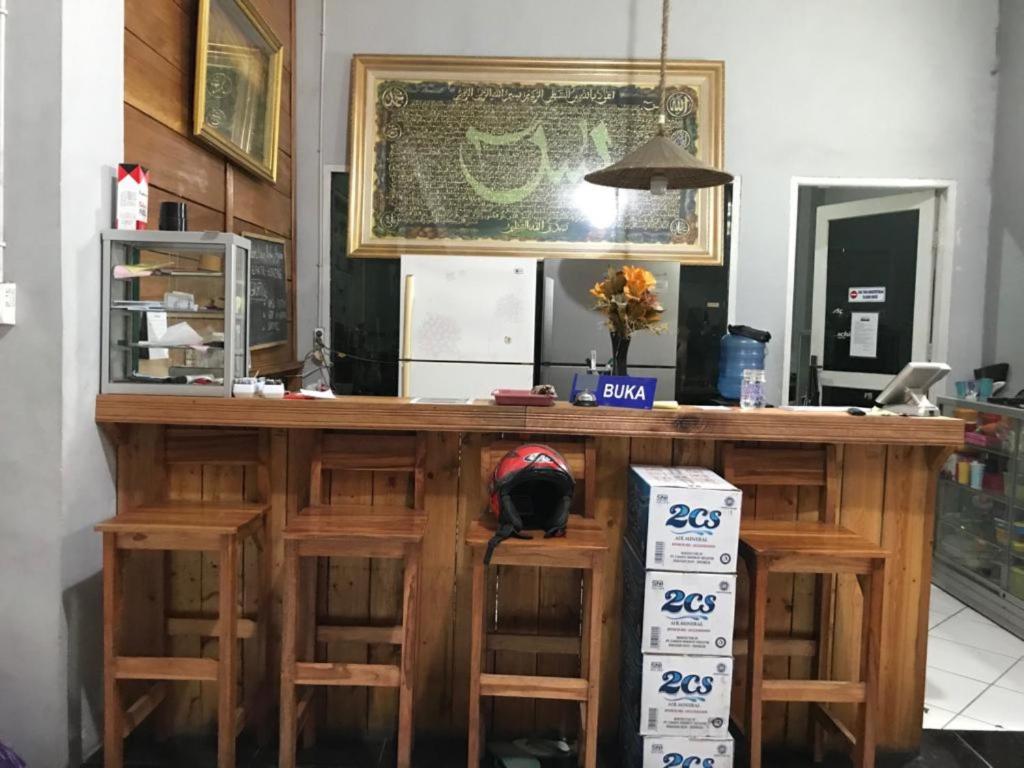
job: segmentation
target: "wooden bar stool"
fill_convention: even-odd
[[[104,667],[104,763],[107,768],[120,768],[123,764],[123,739],[159,706],[168,694],[168,681],[215,681],[217,689],[218,768],[234,767],[236,739],[255,707],[257,692],[251,690],[247,707],[238,706],[239,638],[256,637],[259,669],[265,670],[270,548],[267,543],[266,503],[241,501],[165,501],[133,507],[95,526],[103,536]],[[124,616],[123,552],[130,550],[153,550],[167,552],[211,552],[219,554],[219,587],[217,616],[210,618],[164,616],[159,634],[192,634],[218,638],[218,659],[127,655],[121,653]],[[253,431],[220,431],[214,436],[202,434],[203,430],[182,431],[177,440],[167,438],[163,452],[165,463],[240,466],[256,470],[259,495],[266,500],[268,484],[268,449],[266,436]],[[238,587],[244,541],[254,538],[260,551],[258,613],[257,621],[241,616]],[[128,708],[122,700],[122,684],[126,681],[157,681]],[[158,572],[152,578],[163,579]]]
[[[423,435],[366,435],[320,434],[315,442],[311,464],[310,505],[287,523],[283,535],[285,547],[284,566],[279,767],[294,768],[296,740],[304,719],[312,717],[312,697],[317,687],[330,686],[398,688],[397,768],[409,768],[412,753],[414,678],[421,547],[427,520],[424,510],[425,478],[425,440]],[[318,625],[315,608],[306,616],[299,616],[300,586],[300,559],[324,557],[377,558],[404,561],[401,625],[395,627]],[[413,506],[354,504],[325,504],[324,472],[333,470],[363,472],[409,472],[413,479]],[[311,637],[350,642],[401,646],[400,664],[346,663],[298,659],[299,620],[313,622]],[[296,686],[308,686],[300,701],[296,697]]]
[[[805,702],[811,705],[816,762],[822,759],[820,727],[830,727],[853,745],[855,768],[873,768],[875,759],[877,698],[883,616],[886,551],[877,544],[835,523],[839,497],[836,449],[832,446],[817,450],[729,447],[723,449],[724,478],[739,486],[819,486],[822,490],[819,520],[764,519],[775,511],[762,510],[758,502],[756,519],[748,519],[745,505],[740,532],[740,554],[747,565],[750,585],[747,669],[746,735],[750,753],[750,768],[760,768],[762,761],[762,719],[764,702]],[[764,679],[764,656],[787,654],[785,640],[765,636],[769,609],[769,574],[782,574],[811,574],[819,576],[816,650],[818,674],[816,679]],[[830,680],[830,657],[833,577],[840,574],[855,574],[863,595],[862,640],[859,681]],[[846,726],[826,704],[855,704],[858,712],[854,726]]]
[[[532,539],[508,539],[494,550],[491,564],[504,566],[579,569],[583,571],[581,634],[573,637],[487,634],[486,573],[484,558],[488,545],[497,525],[490,519],[473,521],[467,531],[466,542],[471,551],[472,567],[471,640],[467,768],[477,768],[484,742],[481,715],[481,697],[502,697],[574,701],[580,704],[580,765],[589,768],[596,766],[599,704],[599,680],[605,565],[608,544],[605,526],[593,518],[596,453],[594,439],[588,439],[573,452],[573,444],[547,443],[560,452],[570,465],[577,483],[577,495],[584,490],[584,515],[572,514],[564,537],[544,539],[542,532],[531,532]],[[483,671],[484,648],[491,650],[512,650],[527,653],[539,653],[553,650],[580,655],[580,677],[496,674]],[[482,478],[486,488],[495,463],[520,441],[496,441],[482,447],[481,464]]]

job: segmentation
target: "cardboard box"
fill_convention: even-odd
[[[640,650],[644,653],[720,656],[731,656],[736,604],[736,576],[731,574],[686,573],[644,570],[637,556],[628,545],[623,552],[624,597],[623,604],[623,622],[641,639]]]
[[[732,685],[733,659],[725,657],[645,655],[642,663],[639,734],[647,736],[670,736],[723,739],[727,737]]]
[[[677,737],[642,736],[631,732],[623,739],[634,742],[620,749],[620,759],[622,768],[733,768],[735,751],[733,739],[713,740],[692,739]]]
[[[648,569],[667,571],[735,573],[736,565],[742,492],[707,468],[698,467],[660,467],[634,466],[630,472],[627,521],[625,537]]]
[[[735,574],[704,574],[647,570],[628,542],[623,548],[622,565],[623,575],[622,632],[631,634],[636,646],[636,653],[648,653],[726,656],[732,655],[732,638],[735,621],[736,579]]]
[[[149,171],[141,165],[122,163],[118,165],[117,174],[115,214],[114,228],[121,230],[146,230],[148,220],[148,197]]]
[[[732,768],[734,759],[734,745],[731,738],[720,740],[703,740],[667,737],[643,737],[642,763],[637,768]]]

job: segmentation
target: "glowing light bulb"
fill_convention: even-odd
[[[594,228],[602,230],[613,226],[617,220],[619,211],[616,193],[614,189],[584,183],[578,185],[573,194],[573,204],[589,221]]]
[[[668,189],[668,178],[662,175],[655,175],[651,177],[650,186],[650,192],[655,195],[664,195]]]

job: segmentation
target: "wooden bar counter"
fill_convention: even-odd
[[[879,746],[887,751],[916,751],[921,735],[936,476],[948,453],[962,444],[963,422],[942,418],[862,418],[834,412],[684,408],[649,412],[612,409],[498,407],[492,404],[454,405],[412,404],[401,399],[349,397],[328,401],[282,401],[102,394],[96,401],[96,419],[116,446],[119,509],[165,496],[195,500],[250,500],[259,492],[256,480],[244,467],[210,467],[188,461],[190,444],[223,445],[226,455],[238,430],[259,430],[268,447],[275,606],[269,653],[273,679],[279,654],[281,531],[286,518],[307,503],[312,430],[426,432],[426,508],[429,523],[424,544],[415,726],[422,735],[457,736],[466,733],[471,565],[463,541],[468,525],[486,505],[479,449],[495,436],[535,437],[559,446],[591,438],[598,472],[590,487],[597,516],[613,540],[605,602],[601,694],[601,739],[613,739],[618,724],[619,684],[620,549],[629,464],[718,465],[723,443],[771,444],[783,450],[836,444],[841,487],[839,522],[890,549],[882,646]],[[500,568],[488,591],[497,605],[488,657],[496,673],[559,675],[577,664],[561,636],[579,628],[579,584],[566,581],[565,572],[527,572],[503,579]],[[215,655],[216,640],[191,634],[217,604],[216,558],[199,553],[168,556],[140,551],[126,567],[133,616],[127,641],[141,649],[187,655]],[[319,616],[338,623],[393,624],[401,605],[401,580],[388,564],[332,560],[318,570]],[[327,729],[375,734],[391,731],[397,702],[393,691],[349,689],[329,694],[321,716]],[[814,579],[782,575],[769,582],[769,633],[793,639],[792,648],[808,647],[814,623]],[[851,680],[859,654],[861,604],[854,581],[838,581],[832,632],[833,677]],[[512,734],[562,727],[573,733],[577,716],[570,702],[495,700],[489,713]],[[743,515],[776,519],[816,518],[819,498],[805,487],[744,488]],[[216,714],[216,692],[209,683],[193,683],[176,690],[166,704],[168,721],[178,731],[204,729]],[[330,497],[367,503],[404,495],[408,478],[383,470],[332,479]],[[807,746],[807,706],[777,703],[765,709],[765,742]],[[390,649],[334,640],[327,631],[314,641],[331,660],[386,662]],[[802,655],[766,659],[765,677],[809,677],[813,659]],[[244,554],[243,611],[255,601],[256,552]],[[243,686],[259,680],[256,658],[242,657]],[[744,680],[738,663],[733,712],[741,712]],[[745,607],[737,608],[737,637],[744,637]],[[524,653],[524,642],[544,653]]]

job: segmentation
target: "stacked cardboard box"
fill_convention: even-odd
[[[737,554],[741,492],[708,469],[682,467],[633,467],[630,476],[628,513],[623,556],[622,687],[624,693],[620,729],[620,751],[623,768],[733,768],[733,745],[728,733],[733,664],[732,647],[735,607]]]

